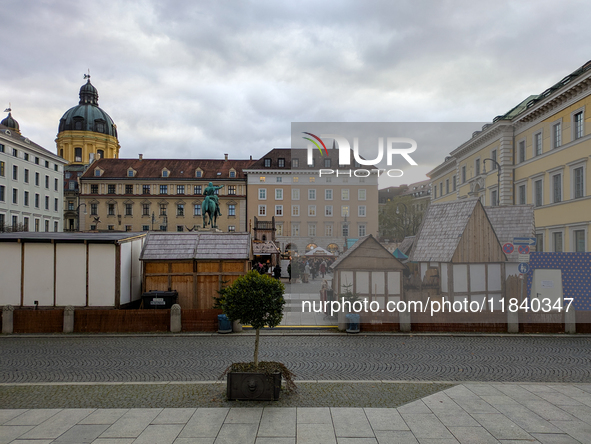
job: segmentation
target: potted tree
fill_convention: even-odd
[[[294,390],[293,375],[283,364],[276,362],[259,362],[260,328],[278,326],[282,319],[285,302],[283,295],[285,290],[284,285],[278,280],[266,275],[262,275],[255,271],[251,271],[247,274],[236,279],[232,285],[223,288],[218,299],[219,305],[231,321],[240,320],[242,324],[249,324],[256,331],[253,361],[246,363],[232,363],[221,377],[227,374],[227,396],[229,400],[278,400],[282,377],[286,379],[286,386],[288,390]]]

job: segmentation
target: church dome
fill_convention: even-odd
[[[7,117],[0,122],[0,124],[5,126],[6,127],[15,131],[20,134],[20,128],[18,123],[12,116],[10,110],[9,113]]]
[[[90,82],[89,78],[86,83],[80,89],[79,96],[80,98],[79,105],[70,109],[64,114],[60,120],[58,133],[65,131],[88,131],[100,133],[112,136],[117,138],[117,131],[116,126],[110,116],[98,106],[98,91]]]

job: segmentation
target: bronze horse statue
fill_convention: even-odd
[[[218,228],[216,223],[217,219],[217,207],[215,201],[207,196],[204,200],[202,209],[203,225],[204,229],[207,225],[211,225],[212,228]],[[207,220],[207,216],[209,216],[209,220]]]

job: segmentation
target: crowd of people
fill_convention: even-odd
[[[337,259],[334,257],[314,257],[310,258],[304,257],[292,258],[287,267],[287,272],[289,276],[289,283],[294,279],[301,279],[304,284],[319,277],[323,280],[330,271],[329,266]],[[268,274],[280,280],[282,271],[280,263],[273,267],[268,259],[266,262],[262,261],[253,263],[253,269],[257,271],[261,274]]]

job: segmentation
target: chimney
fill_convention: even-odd
[[[229,160],[228,159],[228,154],[226,153],[225,155],[224,153],[225,161]]]
[[[252,160],[252,155],[250,155],[250,160]]]
[[[143,154],[139,154],[139,159],[140,161],[143,160]]]

